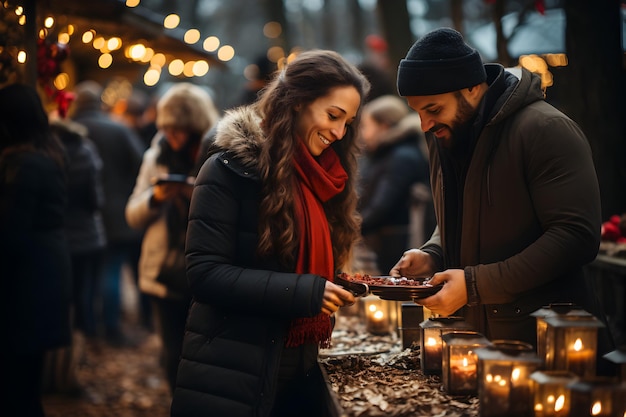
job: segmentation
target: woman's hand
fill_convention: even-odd
[[[326,281],[321,312],[330,316],[336,312],[340,307],[353,304],[356,300],[352,293],[329,281]]]
[[[418,249],[411,249],[406,251],[390,272],[390,275],[394,277],[420,278],[431,277],[435,272],[435,264],[431,256],[427,253]]]

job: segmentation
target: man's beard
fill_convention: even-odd
[[[461,93],[457,91],[455,94],[457,101],[457,111],[454,119],[450,125],[440,124],[435,125],[430,131],[435,132],[444,127],[449,129],[450,133],[450,138],[443,143],[448,148],[455,146],[455,143],[461,138],[468,137],[469,132],[473,124],[476,113],[476,109],[465,99]]]

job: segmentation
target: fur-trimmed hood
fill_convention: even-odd
[[[230,153],[234,156],[245,166],[250,167],[259,168],[259,156],[261,149],[261,145],[265,138],[265,134],[261,126],[262,120],[260,116],[252,106],[242,106],[227,111],[217,125],[217,130],[215,138],[214,146],[220,149],[228,149]]]

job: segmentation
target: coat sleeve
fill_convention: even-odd
[[[542,115],[530,112],[525,122],[537,124],[536,128],[527,132],[519,151],[524,162],[526,190],[511,190],[511,192],[527,192],[538,224],[539,233],[518,253],[500,262],[472,267],[482,302],[490,304],[509,302],[521,295],[574,273],[596,257],[600,241],[601,216],[599,187],[588,141],[578,126],[570,119],[562,115],[556,115],[548,110]]]
[[[151,207],[150,201],[153,194],[152,185],[152,178],[158,175],[158,170],[156,160],[156,151],[153,147],[145,152],[141,166],[138,173],[133,191],[128,200],[126,205],[125,212],[126,220],[129,226],[134,229],[143,230],[152,222],[157,219],[160,213],[160,207]]]
[[[320,312],[325,282],[323,278],[317,275],[280,272],[261,268],[255,257],[257,238],[258,185],[251,186],[252,180],[243,178],[213,156],[203,165],[196,181],[191,201],[186,246],[187,276],[194,298],[204,303],[251,314],[289,318],[314,316]]]

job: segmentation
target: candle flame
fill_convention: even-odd
[[[378,310],[374,312],[374,318],[378,320],[382,320],[384,316],[384,313],[382,311]]]
[[[554,408],[555,412],[561,411],[564,407],[565,401],[565,397],[562,393],[556,400]]]
[[[438,343],[437,342],[434,337],[429,337],[427,340],[426,344],[429,346],[434,346]]]
[[[577,338],[575,342],[573,347],[575,351],[581,351],[583,348],[582,340],[579,338]]]
[[[372,304],[370,305],[369,306],[369,311],[373,312],[377,311],[377,309],[376,305]]]
[[[467,367],[468,365],[468,360],[465,356],[462,361],[462,363],[463,367]]]
[[[592,415],[596,415],[600,414],[602,410],[602,406],[600,402],[598,401],[594,403],[592,407],[591,412]]]
[[[512,372],[512,380],[517,381],[520,377],[521,373],[521,369],[519,368],[514,368]]]

